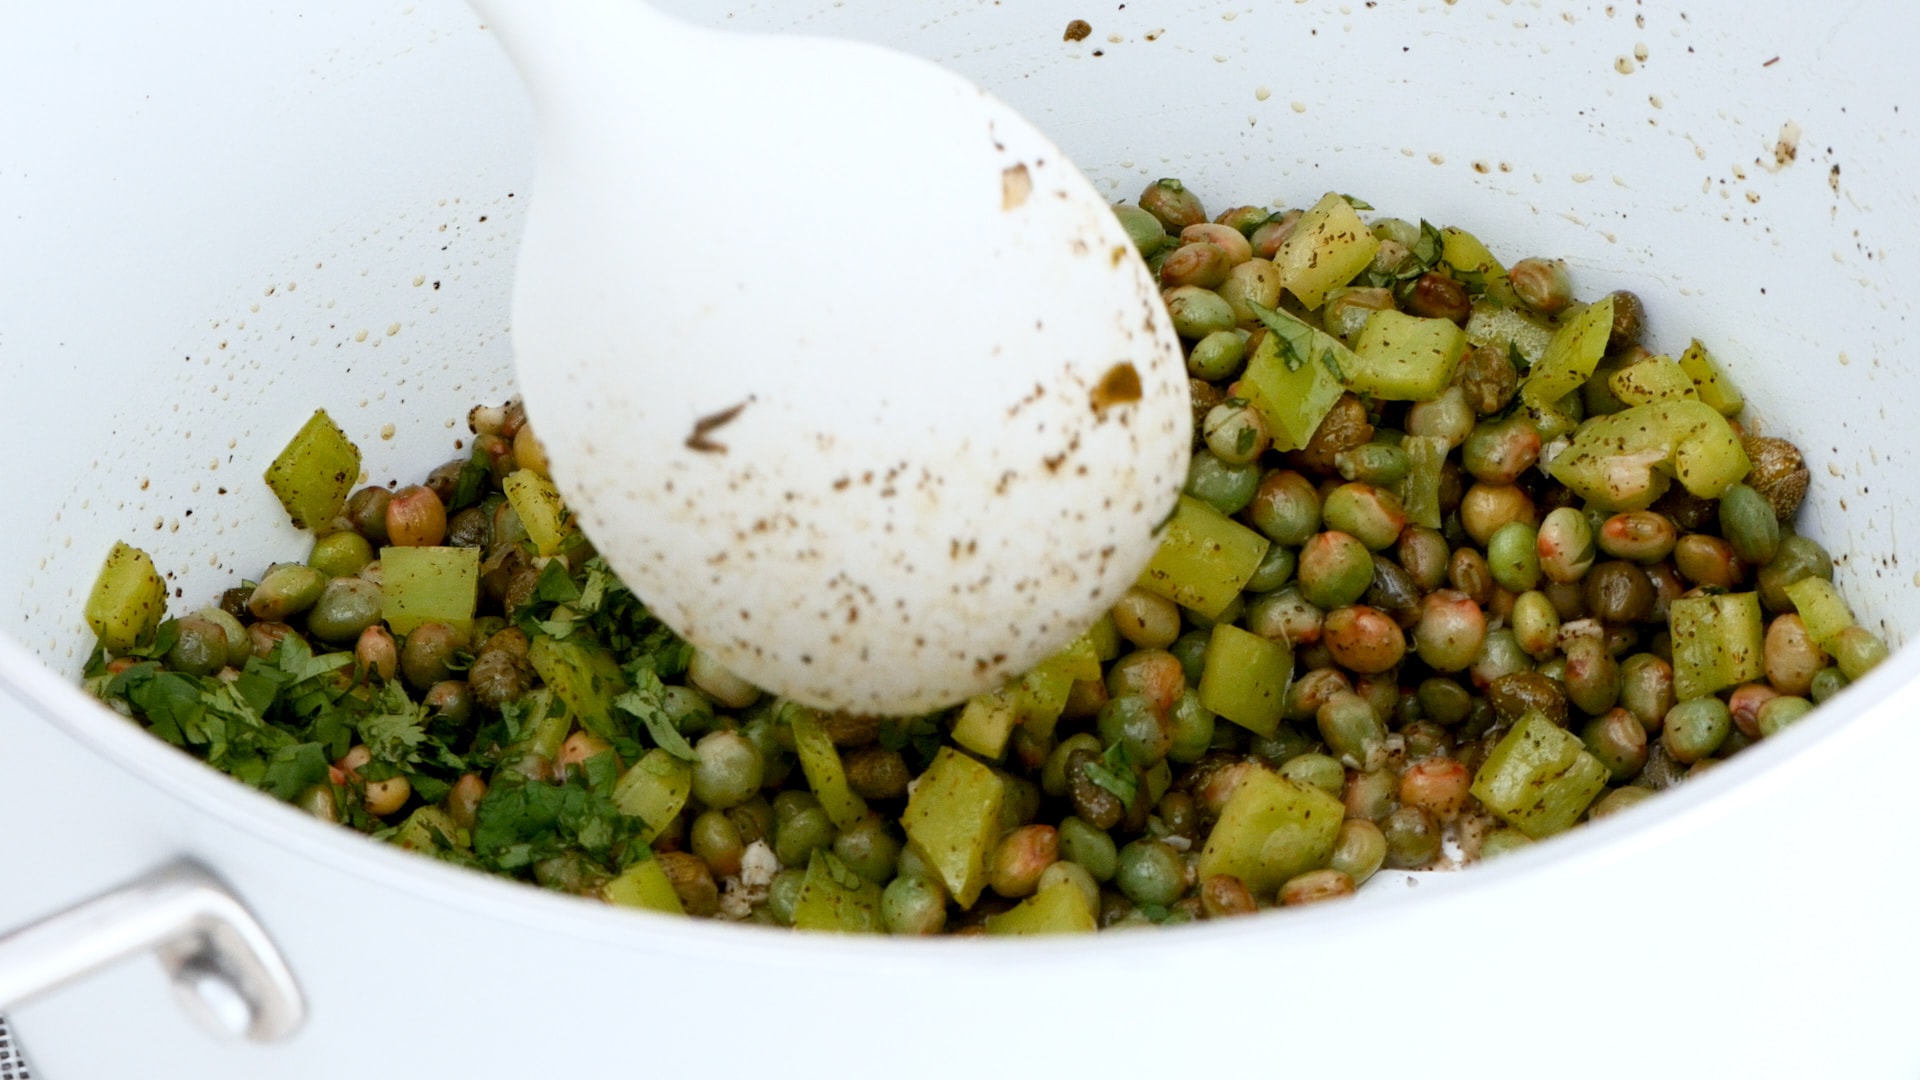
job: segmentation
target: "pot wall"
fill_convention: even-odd
[[[1508,1064],[1550,1062],[1569,1076],[1615,1066],[1578,1050],[1587,1029],[1567,1018],[1627,995],[1685,1006],[1701,1039],[1666,1042],[1652,1060],[1766,1073],[1909,1074],[1920,1064],[1894,1011],[1920,947],[1902,920],[1913,874],[1884,857],[1902,815],[1915,657],[1904,652],[1835,708],[1651,806],[1466,879],[1425,879],[1405,897],[1152,938],[1024,947],[831,941],[654,920],[475,878],[338,833],[210,773],[89,704],[68,685],[89,645],[78,610],[106,547],[118,537],[151,549],[190,607],[271,559],[305,553],[257,475],[313,407],[324,405],[361,444],[370,477],[410,476],[447,457],[467,406],[509,390],[505,316],[519,209],[527,197],[528,116],[506,63],[461,4],[275,9],[203,2],[164,14],[108,3],[7,11],[0,27],[0,364],[12,386],[14,446],[31,449],[6,485],[13,527],[0,536],[0,763],[0,927],[13,926],[187,852],[233,882],[285,950],[314,1007],[308,1027],[280,1048],[218,1045],[172,1010],[150,964],[131,965],[17,1011],[21,1035],[47,1077],[123,1075],[158,1059],[196,1076],[319,1075],[364,1062],[484,1075],[623,1064],[676,1071],[757,1067],[738,1045],[805,1072],[894,1060],[954,1073],[1039,1061],[1061,1050],[1051,1030],[1114,1032],[1070,1051],[1087,1067],[1192,1063],[1178,1032],[1220,1030],[1208,1052],[1258,1063],[1343,1064],[1352,1045],[1377,1045],[1378,1015],[1357,1009],[1408,956],[1486,1002]],[[727,24],[870,37],[923,53],[984,82],[1046,128],[1117,199],[1161,175],[1181,175],[1209,202],[1307,202],[1329,188],[1478,231],[1503,255],[1566,254],[1581,289],[1638,288],[1661,346],[1701,336],[1735,368],[1761,429],[1801,441],[1818,477],[1803,524],[1841,553],[1840,578],[1861,615],[1891,631],[1920,623],[1916,569],[1899,565],[1897,538],[1920,530],[1904,409],[1920,388],[1903,361],[1920,281],[1911,122],[1913,17],[1891,2],[1823,16],[1783,3],[1694,10],[1459,2],[1420,5],[1168,4],[1110,12],[1063,4],[745,6]],[[1121,1036],[1117,986],[1154,994],[1159,1038]],[[937,251],[937,207],[926,222],[886,223],[911,250]],[[1074,17],[1094,25],[1084,42],[1060,40]]]

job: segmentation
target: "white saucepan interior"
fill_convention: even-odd
[[[1605,1069],[1574,1013],[1685,1007],[1699,1039],[1663,1044],[1666,1062],[1807,1075],[1909,1073],[1919,1063],[1893,996],[1852,989],[1920,962],[1899,895],[1914,876],[1896,861],[1917,659],[1907,650],[1815,718],[1646,808],[1472,875],[1398,887],[1411,902],[1326,908],[1158,935],[1022,946],[798,938],[631,915],[481,879],[330,830],[200,767],[88,702],[71,684],[91,643],[79,610],[108,546],[121,538],[151,551],[186,610],[305,544],[259,480],[262,469],[315,407],[325,407],[360,445],[370,479],[410,478],[451,457],[468,407],[512,392],[506,309],[530,166],[529,110],[504,56],[464,4],[354,2],[300,7],[229,3],[18,5],[0,14],[0,361],[11,447],[0,555],[0,931],[186,852],[225,875],[280,942],[313,1003],[309,1026],[288,1045],[266,1049],[213,1043],[173,1010],[148,964],[120,969],[20,1010],[15,1020],[47,1077],[122,1075],[155,1059],[197,1076],[318,1076],[377,1064],[483,1076],[621,1064],[654,1072],[842,1064],[952,1073],[1069,1060],[1079,1069],[1220,1058],[1267,1065],[1347,1062],[1419,998],[1429,1032],[1474,1016],[1455,1038],[1499,1034],[1498,1055],[1570,1075]],[[1859,618],[1898,644],[1920,623],[1920,564],[1902,565],[1901,538],[1920,536],[1920,478],[1906,416],[1920,398],[1920,369],[1906,362],[1920,301],[1914,17],[1894,0],[1826,11],[1786,2],[1688,7],[1620,2],[895,3],[676,3],[667,8],[727,28],[858,36],[927,56],[978,80],[1045,128],[1115,201],[1176,175],[1216,210],[1238,203],[1305,205],[1329,189],[1365,196],[1380,212],[1469,228],[1505,257],[1564,255],[1581,294],[1636,289],[1662,350],[1700,337],[1736,372],[1753,426],[1802,445],[1816,478],[1798,526],[1828,545]],[[877,275],[941,256],[940,206],[911,221],[821,221],[821,243],[871,243]],[[700,240],[699,208],[676,208],[656,237],[662,257]],[[697,85],[661,108],[700,109]],[[927,298],[927,332],[939,333],[941,299]]]

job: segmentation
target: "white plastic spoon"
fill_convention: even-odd
[[[600,552],[660,618],[738,676],[819,708],[899,715],[946,705],[1000,685],[1069,641],[1137,580],[1186,474],[1191,424],[1183,358],[1152,279],[1104,201],[1048,138],[986,92],[924,60],[850,41],[719,33],[671,20],[636,0],[473,0],[529,84],[536,111],[539,151],[511,318],[520,382],[559,489]]]

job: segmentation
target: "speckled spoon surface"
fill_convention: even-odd
[[[1144,568],[1186,475],[1191,419],[1183,357],[1151,276],[1104,200],[1050,141],[1008,107],[962,78],[902,53],[847,41],[718,33],[673,21],[634,0],[474,0],[527,82],[537,114],[537,165],[511,316],[519,381],[558,488],[599,551],[659,617],[738,676],[818,708],[880,714],[920,713],[990,689],[1055,651],[1112,604]]]

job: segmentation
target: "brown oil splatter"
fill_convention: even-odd
[[[1017,208],[1026,201],[1032,190],[1032,179],[1027,167],[1023,162],[1003,169],[1003,199],[1002,206],[1003,210],[1011,210]]]
[[[710,433],[734,420],[753,398],[749,398],[730,407],[695,420],[692,432],[683,444],[691,450],[713,453],[727,453],[727,445],[710,440]]]
[[[1075,42],[1083,40],[1091,35],[1092,29],[1087,21],[1080,19],[1074,19],[1067,24],[1063,37],[1066,42]]]
[[[1110,368],[1091,392],[1091,404],[1096,413],[1104,412],[1108,408],[1137,401],[1142,397],[1142,384],[1138,371],[1131,362],[1121,362]]]

